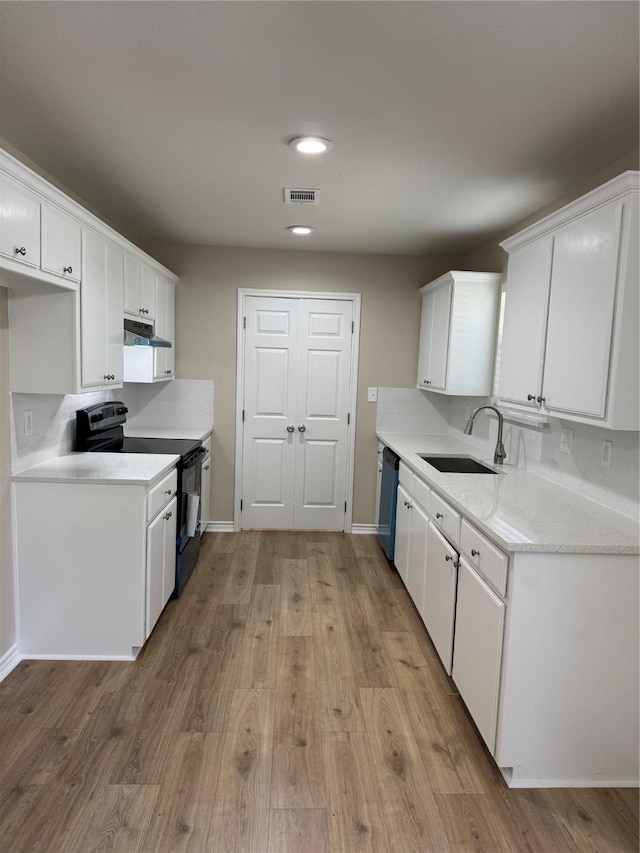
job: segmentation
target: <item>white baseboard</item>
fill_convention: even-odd
[[[71,661],[117,661],[132,662],[136,660],[136,655],[102,655],[62,654],[26,654],[22,656],[23,660]]]
[[[4,680],[10,673],[22,660],[17,644],[13,644],[0,659],[0,682]]]
[[[206,524],[205,532],[218,533],[225,533],[234,532],[234,526],[233,521],[211,521]]]
[[[360,534],[375,535],[377,532],[377,525],[373,524],[352,524],[351,534]]]

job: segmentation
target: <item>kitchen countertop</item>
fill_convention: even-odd
[[[152,427],[140,426],[133,427],[126,424],[124,427],[125,436],[131,437],[154,438],[166,438],[198,440],[204,441],[212,432],[212,427],[204,429],[196,427],[194,428]]]
[[[138,485],[149,486],[159,480],[175,467],[180,457],[174,454],[102,453],[98,452],[84,453],[78,452],[50,459],[45,462],[14,474],[12,478],[13,482],[34,483],[61,483],[123,485]]]
[[[379,432],[378,439],[393,450],[409,468],[440,493],[442,497],[505,551],[601,554],[640,554],[640,527],[636,521],[532,473],[509,465],[497,466],[473,443],[447,435]],[[442,473],[418,457],[416,453],[430,453],[434,455],[468,455],[502,472],[494,475]]]

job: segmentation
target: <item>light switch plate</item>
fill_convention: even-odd
[[[561,429],[560,446],[560,452],[570,455],[572,454],[572,449],[574,433],[574,430],[567,428]]]
[[[601,463],[603,467],[611,468],[612,442],[605,439],[602,443]]]
[[[369,387],[368,390],[367,397],[367,401],[370,402],[377,402],[377,391],[378,391],[377,387]]]
[[[31,410],[25,410],[24,413],[24,436],[33,436],[33,414]]]

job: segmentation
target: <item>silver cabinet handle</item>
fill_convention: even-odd
[[[471,550],[471,556],[479,556],[480,554],[481,553],[477,550],[473,548]]]
[[[443,514],[439,513],[436,513],[436,519],[442,519],[444,517]]]
[[[25,256],[26,254],[26,247],[23,246],[19,248],[17,246],[14,250],[15,254],[22,255],[20,256]]]
[[[65,265],[63,268],[63,273],[67,273],[70,274],[74,271],[73,270],[71,266],[66,267]]]
[[[302,433],[306,431],[306,427],[304,424],[300,424],[298,427],[298,431]]]
[[[287,425],[286,429],[288,433],[293,433],[295,430],[295,426],[294,424],[291,424]]]

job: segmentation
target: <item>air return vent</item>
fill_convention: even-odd
[[[288,204],[318,204],[319,202],[320,191],[318,189],[302,188],[284,188],[284,201]]]

